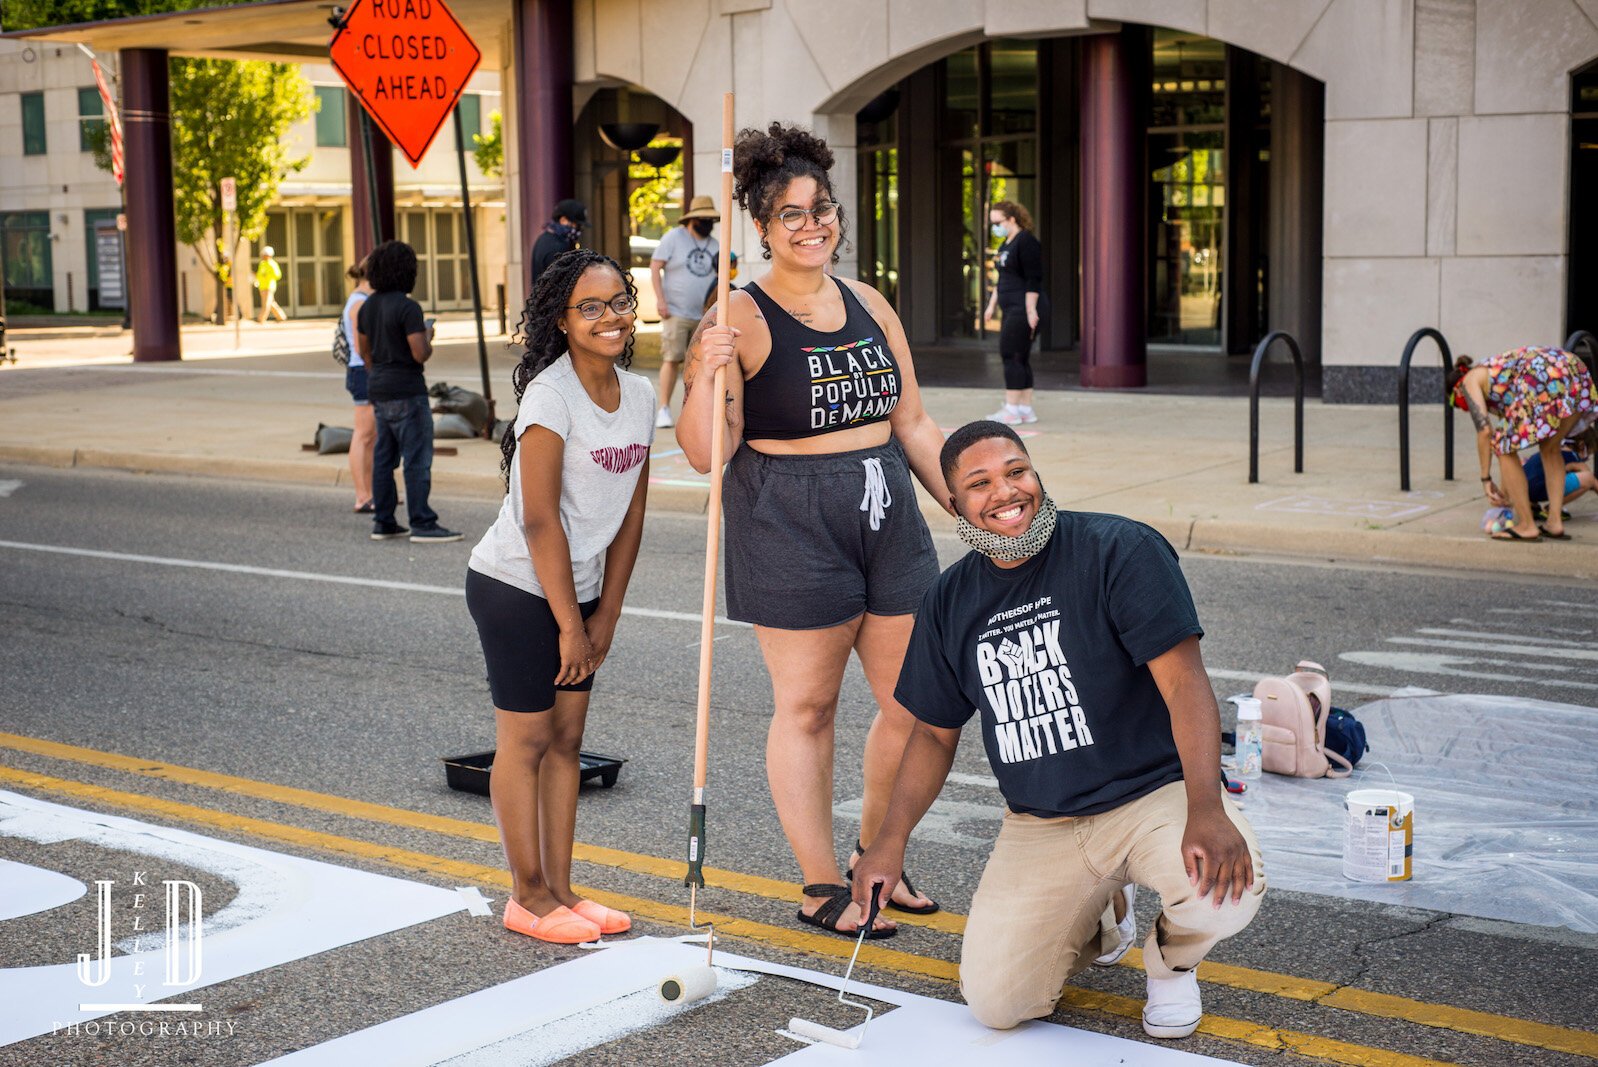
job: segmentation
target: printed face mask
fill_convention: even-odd
[[[992,232],[995,237],[1004,237],[1007,233],[1007,227],[1002,223],[992,223],[991,228]]]
[[[1036,514],[1027,531],[1020,536],[1012,537],[993,533],[975,526],[962,516],[957,520],[957,533],[968,546],[991,559],[1008,562],[1026,559],[1040,552],[1051,537],[1056,525],[1057,509],[1051,498],[1045,492]]]

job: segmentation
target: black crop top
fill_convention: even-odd
[[[795,440],[886,420],[898,403],[902,385],[900,372],[883,332],[858,295],[836,278],[848,316],[842,328],[834,332],[817,331],[799,322],[753,282],[744,287],[764,315],[771,337],[771,352],[760,370],[744,382],[744,440]]]

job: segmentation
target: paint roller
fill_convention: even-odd
[[[847,998],[845,993],[860,950],[867,935],[873,928],[880,909],[878,894],[881,886],[875,883],[871,888],[869,913],[859,929],[855,947],[839,988],[837,999],[839,1003],[865,1012],[865,1018],[857,1032],[846,1032],[809,1020],[796,1017],[790,1019],[788,1029],[792,1034],[808,1040],[852,1050],[859,1049],[875,1010],[865,1003]]]
[[[691,800],[685,884],[690,890],[689,927],[697,932],[697,893],[705,884],[703,874],[706,825],[705,789],[707,776],[710,690],[714,637],[717,568],[719,552],[726,428],[724,416],[713,417],[700,646],[693,795]],[[661,1001],[676,1004],[690,1003],[709,995],[716,987],[716,974],[712,966],[715,943],[713,922],[704,923],[707,950],[706,965],[665,977],[657,988]],[[723,98],[723,142],[721,164],[721,190],[722,218],[730,223],[732,217],[734,97],[730,91]],[[719,323],[729,321],[730,273],[730,224],[719,246],[716,309]],[[715,371],[713,387],[716,398],[726,395],[726,366]]]

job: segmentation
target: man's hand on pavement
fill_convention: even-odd
[[[1244,838],[1222,808],[1218,806],[1214,810],[1195,813],[1190,810],[1181,848],[1184,864],[1191,884],[1197,885],[1200,898],[1214,894],[1214,907],[1219,908],[1230,893],[1234,903],[1239,902],[1243,894],[1254,882],[1251,854]]]

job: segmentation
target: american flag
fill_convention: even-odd
[[[123,184],[124,174],[124,161],[122,128],[116,104],[100,65],[97,59],[91,61],[94,74],[99,93],[104,105],[111,142],[112,175],[119,186]]]

